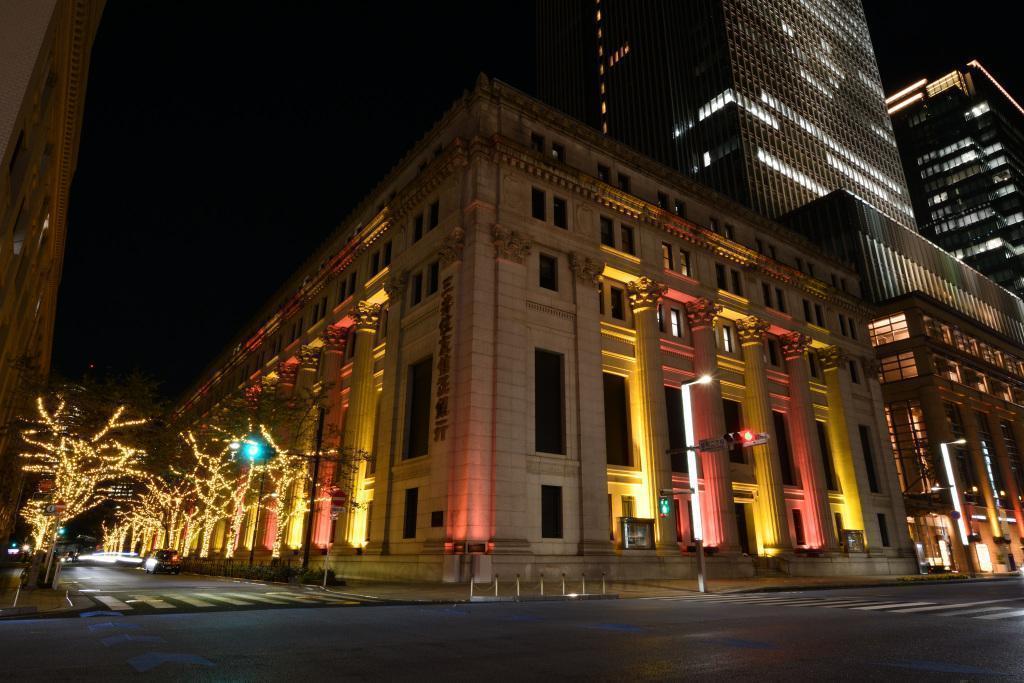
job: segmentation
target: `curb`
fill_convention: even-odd
[[[993,578],[971,578],[940,580],[930,580],[888,581],[873,583],[821,584],[783,586],[759,586],[718,591],[711,591],[720,594],[732,594],[765,593],[823,590],[886,587],[917,587],[931,585],[939,585],[1017,581],[1023,580],[1019,577],[997,577]]]

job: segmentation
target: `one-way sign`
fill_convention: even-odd
[[[712,438],[710,439],[701,439],[698,446],[700,451],[711,451],[724,450],[726,447],[725,439],[719,438]]]

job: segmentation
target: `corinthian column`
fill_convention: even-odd
[[[790,392],[789,425],[798,468],[804,493],[804,509],[807,520],[806,526],[808,545],[835,552],[838,546],[836,534],[832,521],[823,461],[817,434],[813,407],[808,381],[808,368],[805,353],[812,339],[801,333],[795,332],[780,337],[783,355],[786,359]]]
[[[666,410],[657,318],[657,303],[668,288],[662,284],[641,276],[638,280],[627,284],[628,295],[634,318],[636,337],[635,347],[637,390],[632,399],[642,424],[641,463],[647,504],[646,515],[656,520],[655,539],[657,547],[676,545],[674,520],[660,517],[656,508],[660,489],[671,488],[670,462],[666,452],[668,443]]]
[[[756,482],[759,488],[756,504],[764,548],[778,551],[792,549],[785,504],[776,435],[772,435],[765,444],[752,447]],[[754,316],[736,322],[744,360],[744,417],[748,427],[758,432],[772,433],[774,425],[769,399],[764,357],[764,343],[769,324]]]
[[[839,485],[843,494],[845,513],[843,521],[845,528],[862,530],[866,533],[859,490],[868,490],[866,479],[863,487],[859,485],[854,459],[844,396],[848,396],[850,392],[847,355],[838,346],[831,346],[819,352],[819,357],[824,371],[829,412],[829,439]]]
[[[321,354],[322,363],[321,382],[323,382],[326,401],[324,421],[323,449],[335,448],[339,445],[341,412],[341,370],[343,361],[347,329],[337,325],[331,325],[324,330]],[[330,541],[330,530],[332,525],[329,505],[313,502],[314,506],[312,544],[318,547],[326,547]],[[336,467],[333,462],[325,460],[320,463],[320,470],[317,483],[318,499],[324,496],[325,491],[335,480]]]
[[[349,403],[342,430],[341,444],[343,448],[369,453],[372,447],[374,427],[375,405],[373,342],[380,314],[380,305],[363,301],[358,303],[354,312],[356,331],[354,339],[355,353],[350,382]],[[339,524],[339,530],[345,535],[338,540],[351,547],[362,544],[361,530],[354,530],[352,521],[354,517],[350,508],[345,524]],[[354,500],[360,490],[366,470],[366,462],[360,464],[353,481],[342,481],[338,484],[349,493],[350,499]]]
[[[728,455],[725,450],[699,453],[705,493],[701,498],[701,509],[704,533],[704,544],[725,551],[735,551],[739,549],[737,528]],[[718,366],[714,322],[722,307],[709,299],[697,299],[686,304],[686,312],[691,332],[694,352],[694,372],[697,377],[708,375],[716,378]],[[694,385],[691,389],[693,400],[695,439],[698,443],[703,438],[719,438],[726,432],[720,384],[717,380],[704,384]]]

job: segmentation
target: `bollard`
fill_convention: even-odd
[[[542,598],[544,595],[544,576],[542,572],[540,575],[540,594]]]
[[[495,592],[494,594],[497,599],[498,595],[498,589],[499,575],[495,574],[494,577],[494,588]]]
[[[519,599],[520,595],[520,578],[519,574],[516,574],[516,596],[517,600]]]
[[[562,573],[562,595],[564,596],[566,595],[565,580],[565,573]]]
[[[605,573],[603,571],[602,573],[602,595],[605,595],[606,593]]]
[[[470,601],[472,601],[474,590],[474,579],[471,575],[470,582]]]
[[[581,591],[581,595],[585,595],[586,593],[586,584],[585,573],[581,573],[581,578],[582,584]]]

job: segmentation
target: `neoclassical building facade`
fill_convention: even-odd
[[[695,572],[691,487],[700,486],[700,513],[712,576],[910,573],[916,569],[867,327],[874,313],[860,301],[857,274],[791,232],[503,84],[481,77],[346,221],[200,383],[180,410],[200,416],[227,394],[271,376],[301,383],[330,382],[327,421],[338,442],[372,454],[347,488],[355,504],[331,526],[326,510],[318,510],[314,543],[333,539],[329,559],[339,575],[456,581],[472,576],[603,573],[616,578],[687,577]],[[713,381],[692,387],[694,439],[713,438],[745,428],[770,434],[765,445],[701,452],[698,473],[688,472],[681,385],[705,374]]]

